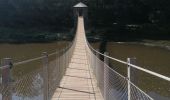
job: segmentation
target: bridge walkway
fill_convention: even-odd
[[[71,61],[69,64],[69,66],[66,71],[66,73],[61,82],[59,88],[57,88],[52,98],[52,100],[102,100],[102,97],[96,83],[96,81],[89,66],[86,52],[85,45],[85,39],[84,22],[82,17],[79,17],[78,22],[77,36],[76,40],[75,49],[72,56]]]

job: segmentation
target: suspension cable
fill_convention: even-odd
[[[161,74],[151,71],[147,69],[143,68],[142,67],[131,64],[119,59],[108,56],[102,53],[101,53],[93,48],[89,43],[86,39],[86,41],[87,45],[90,49],[96,53],[97,53],[112,60],[119,62],[123,64],[128,65],[134,68],[142,71],[152,75],[155,76],[156,76],[167,81],[170,81],[170,78]]]

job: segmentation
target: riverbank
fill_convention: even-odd
[[[67,40],[72,40],[74,34],[72,33],[74,33],[74,29],[65,29],[65,32],[64,30],[63,32],[64,29],[58,30],[58,31],[51,28],[47,29],[48,28],[41,29],[43,28],[38,29],[40,28],[14,28],[4,27],[0,27],[0,43],[9,43],[13,44],[13,43],[17,44],[34,43],[49,43],[54,41]]]
[[[125,40],[114,40],[105,38],[99,35],[90,35],[87,37],[89,42],[102,42],[100,43],[105,42],[109,42],[122,43],[135,44],[146,45],[144,46],[159,47],[164,48],[170,50],[170,40],[166,39],[168,40],[164,39],[166,40],[157,39],[159,40],[146,39],[134,40],[136,39],[132,40],[127,40],[129,39]]]
[[[125,43],[134,44],[138,44],[148,46],[154,47],[158,47],[170,50],[170,40],[141,40],[143,41],[138,42],[140,41],[128,42],[115,42],[118,43]],[[112,42],[114,42],[113,40]]]
[[[151,46],[155,46],[165,48],[169,50],[170,50],[170,40],[143,40],[141,43],[145,45]]]

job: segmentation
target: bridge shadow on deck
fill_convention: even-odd
[[[75,68],[67,67],[70,69],[81,70],[88,71],[90,70],[83,69]]]
[[[74,89],[62,87],[60,87],[58,88],[69,90],[77,92],[80,92],[90,94],[94,94],[96,93],[84,91]]]
[[[69,75],[65,75],[65,76],[78,78],[87,79],[93,79],[91,78],[85,77],[73,76]]]

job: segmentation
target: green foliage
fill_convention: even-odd
[[[93,31],[93,33],[91,34],[97,33],[104,37],[104,39],[112,40],[117,41],[140,41],[144,39],[151,39],[158,40],[164,39],[169,40],[170,38],[170,32],[169,28],[170,24],[170,18],[169,20],[170,14],[170,1],[168,0],[92,0],[88,2],[89,6],[89,15],[90,23],[93,28],[89,29]],[[133,27],[133,26],[137,26],[138,27]],[[126,26],[131,26],[129,27]]]
[[[59,33],[47,30],[31,29],[33,28],[28,29],[24,29],[10,28],[2,28],[1,26],[0,31],[1,36],[0,38],[0,42],[16,43],[21,43],[36,42],[50,42],[58,40],[60,40],[64,39],[69,40],[73,38],[73,32],[65,32]]]
[[[62,38],[63,37],[58,37],[57,33],[69,33],[70,30],[73,26],[73,11],[72,7],[73,3],[72,1],[60,0],[1,0],[0,3],[0,37],[0,42],[45,42],[57,40]]]
[[[169,28],[170,22],[170,1],[168,0],[0,0],[0,36],[1,34],[0,40],[1,42],[10,41],[45,41],[49,39],[50,41],[57,40],[56,33],[64,32],[67,33],[74,25],[73,9],[72,6],[81,1],[88,5],[88,16],[89,28],[92,32],[113,40],[120,40],[124,39],[128,40],[130,36],[134,40],[144,38],[159,39],[168,39],[170,32]],[[141,26],[136,28],[132,27],[126,27],[129,25],[134,25]]]
[[[72,27],[72,17],[70,16],[74,15],[70,12],[72,12],[71,6],[72,8],[72,3],[68,2],[70,1],[65,2],[62,0],[2,0],[0,4],[1,9],[0,10],[0,21],[1,21],[0,25],[3,26],[22,27],[20,26],[31,27],[35,27],[40,26],[38,27],[45,26],[54,26],[58,27],[58,29],[62,27]]]

